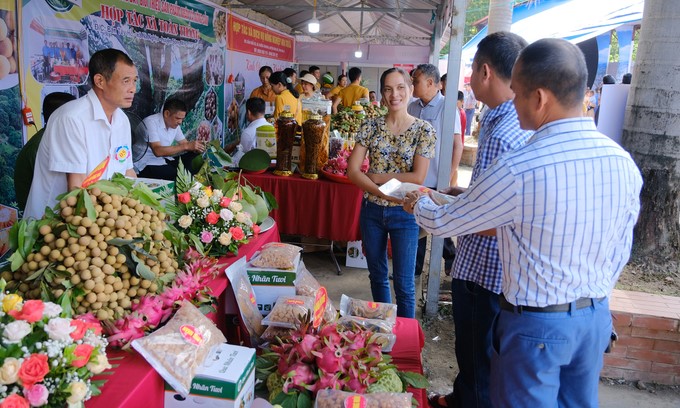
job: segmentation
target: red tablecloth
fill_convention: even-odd
[[[104,408],[120,407],[131,408],[163,408],[164,384],[163,380],[149,364],[135,351],[108,351],[107,353],[114,368],[112,375],[105,375],[101,377],[107,381],[100,396],[90,399],[86,404],[87,408],[99,407]],[[217,311],[212,318],[223,332],[227,329],[225,311],[225,291],[228,285],[226,274],[222,273],[210,284],[214,295],[220,299]],[[269,242],[279,242],[279,230],[275,225],[271,229],[261,234],[258,238],[239,248],[238,257],[234,257],[229,260],[230,264],[245,255],[249,259],[263,245]]]
[[[263,174],[245,174],[246,179],[264,190],[273,194],[276,198],[279,206],[279,210],[274,210],[271,215],[276,221],[282,234],[297,235],[329,239],[335,241],[352,241],[361,239],[359,223],[359,214],[363,191],[352,184],[344,184],[328,181],[323,179],[311,180],[305,179],[298,175],[287,177],[276,176],[268,172]]]
[[[397,340],[390,354],[394,363],[400,371],[408,371],[423,374],[423,369],[421,353],[425,343],[424,334],[418,320],[414,319],[398,317],[393,332],[397,335]],[[428,408],[427,395],[427,390],[409,388],[408,391],[413,393],[414,398],[419,402],[419,407],[424,408]]]

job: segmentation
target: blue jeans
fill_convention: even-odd
[[[362,203],[360,222],[363,243],[365,250],[373,300],[377,302],[392,303],[390,286],[388,274],[387,240],[389,235],[392,247],[393,283],[396,296],[397,316],[415,318],[415,279],[414,272],[419,228],[416,223],[413,215],[406,213],[401,206],[385,207],[371,203],[364,199]]]
[[[540,407],[544,408],[563,407],[597,407],[599,375],[603,365],[603,354],[609,342],[612,325],[608,302],[606,298],[590,306],[565,312],[543,313],[524,311],[520,313],[502,310],[495,324],[493,339],[493,354],[491,364],[492,378],[491,397],[495,407]]]
[[[490,371],[492,348],[492,332],[493,324],[500,311],[499,304],[499,295],[492,292],[472,282],[458,279],[453,279],[451,287],[453,304],[453,316],[456,334],[455,341],[455,352],[458,365],[460,370],[454,382],[454,391],[446,396],[447,406],[473,408],[491,407],[490,392]]]
[[[466,120],[466,124],[465,135],[470,135],[471,133],[472,120],[473,120],[476,109],[472,108],[473,109],[465,109]]]

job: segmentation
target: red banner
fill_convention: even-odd
[[[264,57],[287,61],[293,61],[295,42],[294,37],[279,33],[229,13],[228,18],[229,33],[228,36],[228,49],[241,52]]]
[[[393,67],[396,68],[400,68],[407,72],[408,73],[409,73],[417,66],[414,64],[393,64]]]

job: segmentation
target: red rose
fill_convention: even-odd
[[[212,225],[216,224],[219,220],[220,219],[219,214],[213,211],[211,211],[206,217],[206,221],[207,223]]]
[[[48,356],[44,354],[33,354],[27,359],[25,359],[20,368],[18,374],[19,379],[24,387],[30,387],[37,383],[42,382],[44,378],[49,372]]]
[[[0,402],[0,408],[29,408],[29,404],[27,400],[21,396],[17,394],[12,394],[5,398],[1,404]]]
[[[74,331],[70,333],[70,337],[75,341],[81,340],[86,333],[89,325],[85,322],[81,320],[77,319],[73,319],[70,324],[72,327],[76,327]]]
[[[228,230],[232,234],[232,238],[237,241],[239,241],[245,238],[245,235],[241,227],[233,227]]]
[[[219,204],[221,208],[222,207],[225,208],[229,206],[231,202],[231,199],[227,197],[222,197]]]
[[[86,323],[87,329],[92,329],[95,334],[100,335],[102,331],[101,322],[91,313],[87,313],[77,316],[75,319],[82,321]]]
[[[88,344],[79,344],[75,349],[73,353],[76,357],[71,363],[71,365],[77,368],[83,367],[88,363],[92,353],[94,347]]]
[[[253,234],[256,236],[258,236],[261,230],[259,226],[255,224],[252,226]]]
[[[42,319],[44,308],[44,303],[40,300],[27,300],[23,305],[20,311],[15,310],[11,310],[7,313],[13,317],[18,320],[24,320],[30,323],[34,323]]]
[[[179,202],[185,204],[189,203],[191,199],[189,191],[184,193],[178,194],[177,197]]]

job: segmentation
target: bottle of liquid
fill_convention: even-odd
[[[326,125],[319,114],[312,114],[309,120],[303,123],[303,134],[305,150],[305,159],[302,177],[309,179],[317,179],[319,153],[321,146]]]
[[[290,111],[290,106],[284,106],[284,111],[280,114],[276,124],[276,151],[277,160],[276,169],[274,172],[275,175],[284,176],[290,176],[292,173],[292,156],[295,139],[297,124],[293,114]]]

